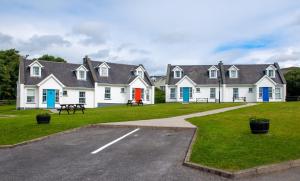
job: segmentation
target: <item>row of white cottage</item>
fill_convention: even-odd
[[[255,102],[278,102],[285,101],[286,93],[286,81],[279,67],[278,63],[270,64],[254,64],[232,65],[225,65],[221,62],[217,65],[168,65],[167,70],[165,91],[166,95],[166,102],[234,102],[238,101]]]
[[[128,102],[128,100],[141,100],[142,98],[144,104],[154,104],[154,86],[148,74],[143,65],[131,65],[92,61],[89,57],[85,57],[82,64],[63,63],[35,60],[20,59],[19,74],[19,78],[17,84],[17,109],[34,108],[58,108],[62,104],[76,104],[81,103],[86,105],[84,107],[91,108],[114,104],[123,104]]]
[[[143,65],[131,65],[94,61],[89,58],[85,57],[82,64],[63,63],[34,60],[20,59],[19,74],[19,78],[17,84],[17,109],[34,108],[56,108],[63,104],[73,104],[82,103],[89,108],[99,107],[114,104],[124,104],[131,100],[142,100],[146,104],[154,104],[155,94],[154,85]],[[231,65],[225,65],[221,62],[217,65],[168,65],[167,70],[165,92],[166,98],[166,102],[194,102],[198,101],[217,102],[247,101],[248,102],[266,102],[285,101],[286,89],[286,82],[277,63],[271,64]]]

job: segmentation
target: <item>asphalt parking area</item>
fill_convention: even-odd
[[[81,129],[75,132],[53,136],[45,140],[9,149],[4,149],[0,150],[0,180],[41,180],[45,181],[50,180],[227,180],[221,177],[189,168],[182,165],[183,160],[193,134],[193,129],[182,129],[178,130],[142,128],[138,129],[134,128],[114,128],[96,127],[92,128]],[[295,169],[292,173],[291,178],[296,180],[300,178],[299,170]],[[271,178],[280,178],[276,174],[262,177],[263,180],[275,180]]]

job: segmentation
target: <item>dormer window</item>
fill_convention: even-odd
[[[108,77],[109,75],[109,68],[110,68],[106,62],[104,62],[98,66],[99,70],[99,73],[100,77]]]
[[[136,76],[140,76],[138,77],[144,78],[144,74],[145,70],[143,67],[143,66],[140,65],[136,70]]]
[[[81,70],[77,72],[79,72],[78,76],[79,75],[78,79],[83,80],[87,79],[86,78],[86,76],[85,71]]]
[[[229,77],[232,78],[238,78],[238,71],[239,69],[235,66],[234,65],[232,66],[228,69],[229,71]]]
[[[271,66],[267,67],[266,71],[266,75],[270,77],[271,78],[275,78],[275,73],[276,69],[273,65],[269,65]]]
[[[40,73],[40,68],[41,67],[36,66],[32,67],[32,75],[35,76],[41,76]]]
[[[137,71],[138,73],[137,72],[138,76],[139,76],[143,78],[143,71]]]
[[[174,78],[176,79],[180,79],[182,76],[182,72],[183,70],[178,66],[175,67],[175,69],[174,67],[172,71],[174,72]]]
[[[78,80],[86,80],[86,74],[88,70],[85,68],[86,67],[82,65],[76,69],[76,75]]]
[[[217,77],[218,72],[218,68],[217,68],[214,66],[213,66],[208,69],[209,71],[209,78],[214,79],[218,78]]]
[[[37,61],[32,62],[29,66],[30,68],[30,76],[33,77],[41,77],[41,70],[43,66],[44,65],[42,65]]]
[[[108,75],[108,68],[106,67],[101,67],[100,70],[100,76],[107,77]]]
[[[270,77],[274,77],[274,70],[268,70],[268,76]]]

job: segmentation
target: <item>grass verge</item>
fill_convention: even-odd
[[[286,103],[265,103],[254,106],[209,116],[193,118],[189,119],[190,122],[198,127],[198,131],[197,138],[193,147],[191,157],[192,162],[212,167],[223,169],[230,171],[235,171],[239,170],[267,164],[276,163],[289,160],[300,159],[300,102],[288,102]],[[251,134],[249,126],[249,118],[253,116],[271,119],[270,120],[270,129],[268,134],[260,135]]]

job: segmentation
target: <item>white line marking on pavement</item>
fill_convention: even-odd
[[[121,137],[120,137],[117,139],[107,144],[92,152],[90,153],[92,154],[96,154],[101,151],[113,144],[119,141],[132,134],[135,132],[140,130],[140,128],[138,128],[126,134]]]

